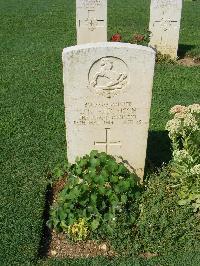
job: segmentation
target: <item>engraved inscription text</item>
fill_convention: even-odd
[[[133,106],[132,102],[127,102],[105,103],[98,103],[88,102],[86,103],[85,104],[84,109],[80,111],[80,115],[78,119],[74,121],[74,124],[79,125],[104,125],[129,124],[140,123],[141,121],[137,122],[136,112],[136,108]]]

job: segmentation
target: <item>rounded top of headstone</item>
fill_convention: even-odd
[[[116,42],[102,42],[98,43],[90,43],[78,45],[68,47],[63,49],[63,55],[70,52],[83,50],[101,48],[120,48],[138,50],[143,51],[148,53],[154,55],[156,54],[155,50],[149,47],[144,46],[140,45],[132,44],[128,43]]]

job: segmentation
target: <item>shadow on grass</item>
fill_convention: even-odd
[[[172,157],[171,144],[170,140],[168,136],[168,132],[166,131],[150,131],[149,134],[148,139],[147,150],[146,169],[145,173],[146,172],[149,170],[161,167],[164,164],[168,164]]]
[[[38,256],[39,258],[43,258],[47,257],[47,255],[51,241],[51,232],[49,228],[48,228],[46,224],[49,219],[50,209],[51,204],[52,206],[53,198],[53,193],[52,188],[49,184],[46,189],[45,198],[45,204],[43,214],[43,220],[42,231],[42,235],[39,246],[38,252]]]
[[[195,46],[194,45],[190,45],[180,44],[178,50],[178,57],[181,59],[185,57],[188,52],[195,48]]]

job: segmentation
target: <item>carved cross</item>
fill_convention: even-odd
[[[95,10],[88,10],[88,16],[86,20],[85,18],[86,26],[87,24],[88,28],[90,31],[94,31],[97,27],[100,27],[104,25],[101,25],[101,21],[103,24],[104,20],[102,19],[103,20],[99,19],[96,19],[95,16]],[[81,25],[81,20],[79,20],[79,28]]]
[[[168,19],[161,18],[163,19],[159,20],[158,20],[153,23],[160,23],[160,27],[162,28],[164,32],[166,32],[170,29],[173,24],[173,23],[177,23],[179,21]],[[160,42],[162,43],[163,42],[163,38],[164,36],[161,34]],[[166,34],[165,36],[166,39]]]
[[[111,141],[110,132],[110,128],[105,128],[106,132],[106,140],[101,142],[94,142],[94,144],[96,147],[101,146],[99,147],[104,147],[106,152],[107,153],[111,153],[109,152],[109,148],[110,148],[114,146],[116,146],[121,147],[121,143],[120,141],[114,142]]]
[[[171,25],[172,27],[172,23],[176,23],[179,21],[167,19],[161,18],[163,19],[155,21],[155,23],[160,23],[161,29],[162,27],[164,31],[167,31],[168,30]]]

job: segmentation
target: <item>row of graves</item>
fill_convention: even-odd
[[[166,54],[171,56],[171,58],[176,59],[178,46],[180,25],[181,18],[182,4],[182,0],[151,0],[149,30],[151,33],[149,46],[154,48],[162,54]],[[77,44],[103,42],[107,42],[107,0],[76,0],[76,17],[77,39]]]
[[[72,47],[65,48],[62,55],[64,70],[64,89],[65,117],[67,137],[67,154],[69,163],[74,163],[76,158],[88,154],[93,150],[103,151],[115,157],[123,162],[142,179],[144,174],[148,132],[152,93],[155,59],[156,51],[169,55],[174,59],[177,57],[180,24],[182,4],[182,0],[151,0],[149,29],[151,33],[149,47],[133,44],[114,42],[107,42],[107,0],[76,0],[76,11],[77,45]]]

